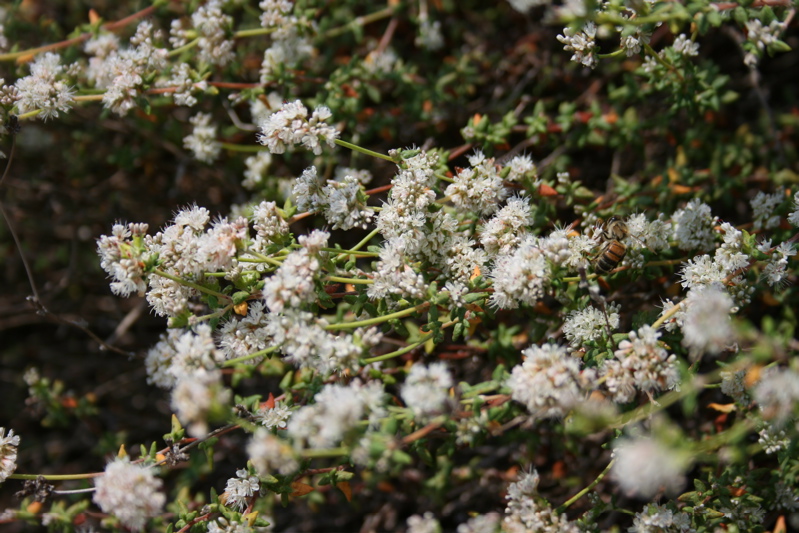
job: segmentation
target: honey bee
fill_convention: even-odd
[[[600,226],[600,237],[603,243],[594,261],[594,271],[599,275],[607,274],[618,266],[624,258],[628,248],[621,241],[628,236],[629,231],[626,223],[617,217],[613,216]]]

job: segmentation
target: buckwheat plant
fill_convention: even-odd
[[[0,524],[15,532],[43,526],[51,531],[383,531],[485,533],[612,531],[654,532],[782,531],[799,528],[799,387],[796,244],[799,239],[796,0],[751,0],[744,2],[631,0],[478,2],[314,0],[107,2],[88,11],[46,2],[16,2],[0,9],[0,141],[5,164],[0,181],[2,255],[9,286],[0,317],[4,365],[0,452]]]

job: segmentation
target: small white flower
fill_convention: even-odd
[[[687,57],[693,57],[698,55],[699,45],[698,43],[692,42],[690,38],[684,34],[679,34],[672,45],[675,51]]]
[[[92,500],[105,512],[116,516],[124,526],[133,530],[139,530],[143,529],[148,518],[158,515],[161,511],[167,497],[161,492],[162,481],[154,475],[153,469],[130,463],[126,457],[115,460],[107,465],[104,475],[95,480],[96,490]]]
[[[623,438],[615,441],[613,454],[614,458],[614,463],[611,469],[611,476],[619,485],[622,490],[629,495],[637,495],[644,498],[650,498],[662,489],[671,494],[677,492],[683,488],[685,481],[685,474],[691,463],[690,455],[671,449],[653,437],[647,436],[640,436],[633,438]]]
[[[249,475],[246,469],[241,469],[236,471],[236,478],[231,478],[227,481],[225,489],[226,499],[224,504],[228,507],[234,508],[241,512],[246,508],[254,494],[260,490],[260,483],[258,477]]]
[[[17,449],[20,442],[20,435],[15,435],[13,430],[9,428],[7,436],[5,433],[5,428],[0,427],[0,483],[6,480],[16,469]]]

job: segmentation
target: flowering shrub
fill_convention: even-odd
[[[19,308],[24,298],[59,331],[36,319],[3,324],[21,332],[5,346],[12,369],[0,444],[0,524],[42,524],[54,531],[383,531],[483,533],[537,531],[762,531],[799,526],[796,325],[797,158],[795,1],[596,2],[415,2],[160,0],[138,11],[127,2],[87,16],[31,2],[6,7],[0,18],[3,179],[4,252]],[[28,219],[38,196],[47,197],[54,220],[44,229]],[[44,232],[73,241],[71,257]],[[71,271],[86,272],[84,284],[70,281]],[[69,210],[53,191],[70,191]],[[60,360],[71,362],[67,374],[55,372]],[[82,340],[56,344],[56,334]]]

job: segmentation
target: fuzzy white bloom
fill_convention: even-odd
[[[465,523],[459,524],[456,533],[496,533],[499,529],[502,516],[498,513],[486,513],[470,517]]]
[[[166,496],[161,492],[162,480],[156,477],[153,469],[130,463],[127,458],[118,458],[107,465],[103,476],[94,479],[96,490],[93,497],[93,501],[98,504],[103,511],[113,515],[119,519],[123,526],[136,531],[143,529],[148,519],[159,514],[164,506]]]
[[[30,67],[31,75],[18,79],[15,85],[18,98],[17,105],[19,114],[40,110],[39,118],[43,120],[53,117],[58,117],[60,112],[68,112],[74,102],[74,90],[62,81],[58,80],[58,76],[64,71],[64,67],[60,64],[60,56],[50,51],[37,57]]]
[[[673,45],[672,45],[675,51],[687,57],[693,57],[698,55],[699,44],[691,41],[690,37],[689,37],[684,34],[680,34],[675,39]]]
[[[195,158],[207,164],[213,163],[218,157],[221,150],[221,143],[216,140],[217,132],[217,127],[212,121],[211,115],[207,113],[199,113],[190,119],[193,129],[192,133],[187,136],[183,139],[183,145],[193,153]]]
[[[630,332],[629,339],[620,342],[613,359],[605,360],[600,369],[600,375],[604,380],[604,385],[616,403],[626,403],[633,400],[637,391],[641,391],[650,395],[655,392],[673,389],[679,382],[680,376],[676,356],[670,354],[658,344],[659,332],[646,325],[636,331]]]
[[[356,370],[360,368],[359,358],[365,350],[378,343],[381,337],[372,330],[363,331],[359,329],[353,335],[345,334],[335,335],[324,330],[325,321],[315,321],[312,314],[293,310],[281,314],[272,313],[267,316],[266,332],[272,339],[273,344],[280,347],[287,361],[301,368],[312,368],[325,375],[345,369]]]
[[[206,324],[200,324],[195,328],[195,332],[189,331],[180,334],[179,330],[161,336],[161,341],[149,351],[146,361],[149,376],[148,382],[155,383],[164,388],[172,388],[177,381],[183,379],[192,380],[195,374],[215,369],[224,359],[222,355],[216,348],[212,335],[211,327]]]
[[[626,57],[631,57],[640,54],[643,46],[649,43],[652,34],[642,31],[639,29],[633,34],[622,38],[620,45],[625,51]],[[616,28],[620,30],[621,32],[621,28]]]
[[[799,401],[799,372],[789,368],[770,367],[763,371],[759,381],[752,391],[752,397],[759,405],[764,417],[769,420],[773,420],[776,425],[782,425],[793,416],[796,406]]]
[[[619,305],[610,303],[607,307],[607,315],[597,308],[592,306],[588,306],[581,310],[575,310],[570,312],[564,321],[563,330],[564,334],[572,347],[578,347],[583,345],[587,342],[594,341],[601,338],[606,331],[609,323],[611,331],[619,327]]]
[[[245,178],[242,182],[242,186],[249,190],[253,190],[263,184],[267,172],[272,163],[272,154],[267,150],[261,150],[255,155],[246,158],[245,163],[246,169],[243,174]]]
[[[291,416],[292,412],[290,408],[276,401],[274,407],[270,408],[262,406],[252,415],[254,421],[267,429],[285,429]]]
[[[746,381],[747,370],[740,370],[735,372],[725,371],[720,374],[722,379],[721,386],[721,391],[725,394],[732,397],[735,401],[744,405],[748,405],[752,401],[747,392]]]
[[[158,80],[157,85],[161,87],[171,87],[176,89],[171,94],[176,105],[191,107],[197,104],[198,100],[193,94],[195,92],[202,92],[206,90],[208,86],[207,81],[203,80],[194,81],[194,77],[197,73],[193,73],[191,66],[187,63],[179,63],[172,69],[170,78]]]
[[[218,418],[218,413],[228,409],[232,393],[222,382],[222,375],[219,370],[203,371],[193,372],[190,378],[178,380],[171,394],[171,406],[179,420],[186,426],[189,434],[195,437],[204,437],[208,432],[208,422],[210,418]]]
[[[782,191],[778,191],[772,194],[768,194],[760,191],[750,202],[753,212],[753,230],[768,229],[772,229],[778,226],[780,217],[773,214],[774,209],[781,204],[785,196]]]
[[[610,475],[625,493],[631,496],[635,495],[649,499],[662,489],[671,494],[677,493],[685,485],[685,473],[692,462],[689,454],[670,448],[652,436],[639,436],[632,438],[623,438],[615,441],[613,454],[615,461],[611,469]]]
[[[589,68],[595,68],[597,64],[597,58],[594,52],[596,45],[595,40],[597,28],[593,22],[587,22],[581,31],[576,31],[570,27],[564,28],[563,34],[558,34],[557,39],[564,44],[564,51],[575,52],[570,60],[580,63]]]
[[[505,166],[505,168],[509,168],[510,170],[506,178],[508,181],[515,182],[519,182],[526,178],[531,180],[536,185],[538,181],[538,171],[537,167],[533,161],[531,156],[527,155],[519,155],[512,158]]]
[[[536,238],[528,235],[512,254],[504,255],[497,257],[494,267],[490,274],[493,281],[494,292],[490,298],[491,305],[501,309],[516,309],[520,304],[533,305],[544,296],[546,289],[549,285],[551,276],[551,268]]]
[[[346,175],[341,181],[329,180],[323,191],[326,198],[326,204],[323,210],[326,221],[335,229],[348,230],[357,227],[366,230],[374,215],[374,210],[366,206],[366,196],[363,192],[361,184],[357,177]]]
[[[276,436],[270,431],[264,428],[258,428],[247,446],[247,453],[255,468],[261,476],[273,475],[275,473],[285,476],[296,472],[300,467],[295,450],[285,441]]]
[[[409,298],[421,299],[425,297],[428,285],[422,274],[418,273],[409,265],[410,261],[403,252],[404,241],[395,239],[384,242],[380,252],[380,259],[373,274],[373,283],[367,287],[367,293],[370,299],[375,300],[382,299],[392,294]]]
[[[580,529],[576,523],[570,522],[564,514],[557,514],[551,506],[541,498],[538,489],[540,479],[537,472],[534,468],[531,472],[524,473],[519,481],[513,483],[508,487],[507,494],[508,503],[506,507],[501,529],[503,533],[526,533],[531,532],[554,533],[579,533]]]
[[[90,58],[87,76],[100,89],[104,89],[103,102],[105,107],[120,115],[124,115],[138,105],[136,101],[148,74],[160,73],[166,66],[167,58],[167,50],[153,45],[157,35],[151,22],[143,21],[137,27],[136,33],[130,40],[132,47],[116,50],[103,50],[100,55]]]
[[[0,427],[0,483],[4,482],[16,469],[17,452],[17,448],[20,442],[20,436],[14,434],[13,429],[9,429],[6,436],[4,427]]]
[[[703,353],[717,354],[735,342],[735,336],[730,319],[730,314],[733,310],[733,302],[729,295],[715,285],[710,285],[704,288],[691,289],[686,300],[688,306],[682,327],[683,335],[683,345],[689,348],[694,358],[698,357]]]
[[[277,242],[282,238],[287,236],[290,230],[287,221],[280,215],[276,202],[271,202],[263,201],[253,208],[251,219],[257,236],[268,242]]]
[[[347,435],[366,415],[371,423],[376,423],[385,413],[383,384],[377,380],[364,384],[358,379],[354,379],[348,386],[333,384],[327,385],[314,397],[315,403],[301,408],[293,414],[287,428],[288,434],[297,442],[302,442],[313,448],[328,448],[338,445]]]
[[[482,152],[478,150],[467,159],[472,167],[459,170],[454,178],[454,182],[447,186],[445,193],[452,201],[458,211],[462,213],[474,212],[482,216],[488,215],[497,210],[499,203],[507,197],[508,192],[504,186],[493,158],[486,158]]]
[[[145,236],[148,228],[147,224],[137,224],[131,223],[126,226],[121,224],[115,224],[112,228],[112,236],[102,235],[97,242],[97,251],[101,258],[101,267],[115,280],[109,285],[114,294],[126,297],[134,293],[140,296],[144,296],[146,289],[146,277],[143,266],[151,259],[151,254],[140,243],[141,239]]]
[[[791,440],[784,430],[776,428],[770,425],[768,425],[760,430],[759,433],[758,443],[762,445],[765,452],[768,455],[775,453],[789,446]]]
[[[192,23],[198,35],[199,61],[209,64],[223,66],[230,62],[235,56],[233,49],[235,43],[225,35],[233,25],[233,17],[223,14],[222,9],[227,0],[210,0],[204,4],[198,7],[191,16]]]
[[[533,221],[530,203],[529,199],[524,197],[513,197],[508,200],[507,204],[496,213],[494,217],[487,221],[480,236],[480,241],[487,253],[493,255],[510,253],[522,240],[529,232],[528,227],[532,225]]]
[[[799,192],[794,194],[793,203],[793,211],[789,214],[787,218],[788,222],[795,226],[795,227],[799,227]]]
[[[298,308],[301,304],[316,301],[315,286],[315,277],[321,270],[321,263],[317,254],[312,253],[306,246],[288,254],[282,264],[272,276],[266,280],[263,290],[264,299],[269,310],[274,313],[281,313],[285,307]],[[323,234],[326,243],[329,234],[315,229],[314,233]]]
[[[321,141],[325,141],[330,147],[334,146],[339,134],[336,128],[325,123],[332,115],[331,111],[326,106],[319,106],[313,112],[312,116],[308,119],[308,110],[298,99],[297,101],[285,103],[280,110],[268,117],[260,126],[259,142],[267,147],[271,153],[276,154],[284,153],[287,147],[301,144],[318,155],[322,153]]]
[[[533,417],[562,417],[582,400],[593,376],[591,371],[581,372],[579,360],[568,355],[565,348],[551,344],[540,346],[534,345],[524,350],[525,362],[514,367],[506,384],[511,390],[512,399],[525,405]]]
[[[441,533],[442,530],[439,522],[431,512],[427,512],[422,516],[416,514],[409,517],[406,522],[407,526],[406,533]]]
[[[418,419],[425,419],[440,413],[446,408],[448,399],[448,390],[455,384],[451,374],[444,363],[438,362],[428,366],[418,363],[413,365],[401,389],[401,395],[403,400]]]
[[[778,286],[784,282],[788,272],[787,268],[788,264],[788,259],[798,253],[793,244],[787,241],[782,243],[773,250],[767,264],[763,270],[762,276],[770,286]]]
[[[689,202],[684,208],[675,212],[672,218],[675,238],[680,249],[687,250],[697,249],[702,250],[709,250],[713,248],[713,227],[718,220],[711,215],[710,207],[695,198]]]
[[[240,319],[233,316],[220,327],[218,331],[219,344],[226,359],[239,358],[266,349],[269,344],[269,339],[265,329],[266,321],[266,316],[263,302],[256,301],[248,304],[247,315]],[[258,364],[262,358],[248,359],[247,364]]]
[[[441,31],[441,21],[430,21],[429,18],[420,16],[419,25],[419,32],[415,39],[415,45],[432,51],[439,50],[444,44],[444,40]]]
[[[681,512],[674,512],[663,505],[653,504],[651,503],[646,505],[642,511],[635,514],[632,527],[627,530],[631,533],[651,533],[662,532],[689,533],[693,531],[691,517],[687,513]]]
[[[260,483],[258,477],[250,475],[246,469],[240,469],[236,471],[236,477],[228,479],[225,489],[225,505],[241,512],[247,507],[249,500],[254,494],[260,490]]]
[[[759,51],[763,52],[772,44],[779,39],[780,34],[785,30],[786,24],[777,20],[773,20],[768,26],[763,26],[762,22],[758,19],[751,19],[746,22],[747,40],[753,43]]]
[[[644,247],[654,253],[667,249],[669,247],[668,240],[669,236],[672,232],[671,224],[663,219],[664,215],[659,213],[658,219],[652,221],[648,221],[643,213],[639,213],[630,216],[626,221],[629,233],[628,237],[623,241],[628,247],[628,252],[637,249]]]

